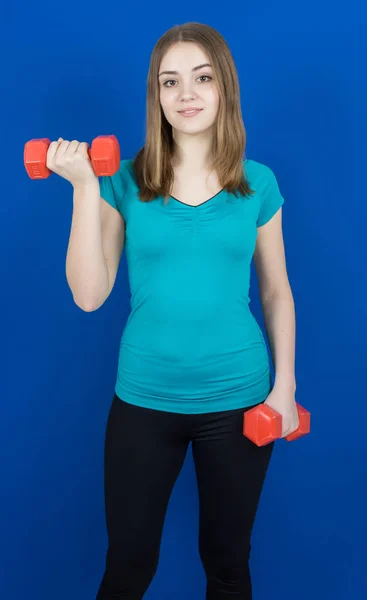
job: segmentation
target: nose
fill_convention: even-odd
[[[183,81],[181,86],[180,93],[180,99],[181,101],[185,101],[196,98],[196,94],[194,90],[194,83],[191,81]]]

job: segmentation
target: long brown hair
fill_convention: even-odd
[[[158,76],[161,60],[172,45],[178,42],[194,42],[200,45],[207,54],[212,65],[215,79],[217,83],[220,99],[212,150],[212,168],[217,174],[221,187],[232,193],[244,196],[254,193],[249,186],[244,171],[243,159],[246,143],[246,134],[241,111],[238,75],[230,49],[221,34],[209,25],[193,22],[173,26],[157,41],[151,56],[147,81],[146,116],[146,131],[145,144],[138,152],[133,162],[133,166],[141,201],[150,201],[161,195],[167,202],[173,185],[174,177],[171,161],[174,149],[172,129],[161,108]]]

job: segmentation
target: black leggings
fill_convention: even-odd
[[[105,497],[108,544],[105,571],[96,600],[141,600],[153,579],[157,568],[164,520],[171,493],[184,462],[188,446],[191,441],[199,495],[199,551],[207,582],[206,600],[251,600],[252,591],[249,567],[250,537],[266,473],[275,442],[259,448],[244,436],[242,431],[244,408],[222,412],[199,414],[179,414],[143,408],[125,402],[114,395],[107,422],[105,444]]]

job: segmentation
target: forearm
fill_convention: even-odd
[[[295,308],[292,292],[289,286],[282,291],[274,294],[262,303],[264,323],[270,346],[275,372],[275,377],[274,386],[286,388],[296,389],[295,366],[295,337],[296,333]]]
[[[100,207],[100,198],[99,185],[98,184],[74,189],[72,222],[66,262],[66,270],[67,280],[75,301],[82,308],[88,311],[100,306],[108,295],[109,285],[108,271],[103,252]]]

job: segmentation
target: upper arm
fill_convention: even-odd
[[[282,207],[284,203],[284,198],[280,191],[276,176],[270,168],[261,164],[261,174],[257,185],[260,201],[257,219],[257,237],[254,255],[254,262],[257,274],[261,299],[263,301],[285,286],[289,285],[286,267],[286,262],[282,226]]]
[[[280,208],[272,218],[264,225],[257,230],[258,234],[254,254],[254,262],[258,279],[260,296],[263,301],[282,288],[289,285],[287,271],[282,225],[282,208]]]
[[[109,278],[109,295],[113,288],[116,278],[121,257],[125,243],[126,219],[126,203],[128,180],[127,166],[129,161],[121,161],[119,170],[113,176],[103,176],[99,178],[100,188],[100,197],[103,251],[108,270]]]
[[[117,210],[101,197],[100,199],[102,234],[102,239],[103,251],[108,270],[109,278],[109,295],[111,292],[115,282],[122,253],[124,248],[125,240],[125,222],[121,214]]]

